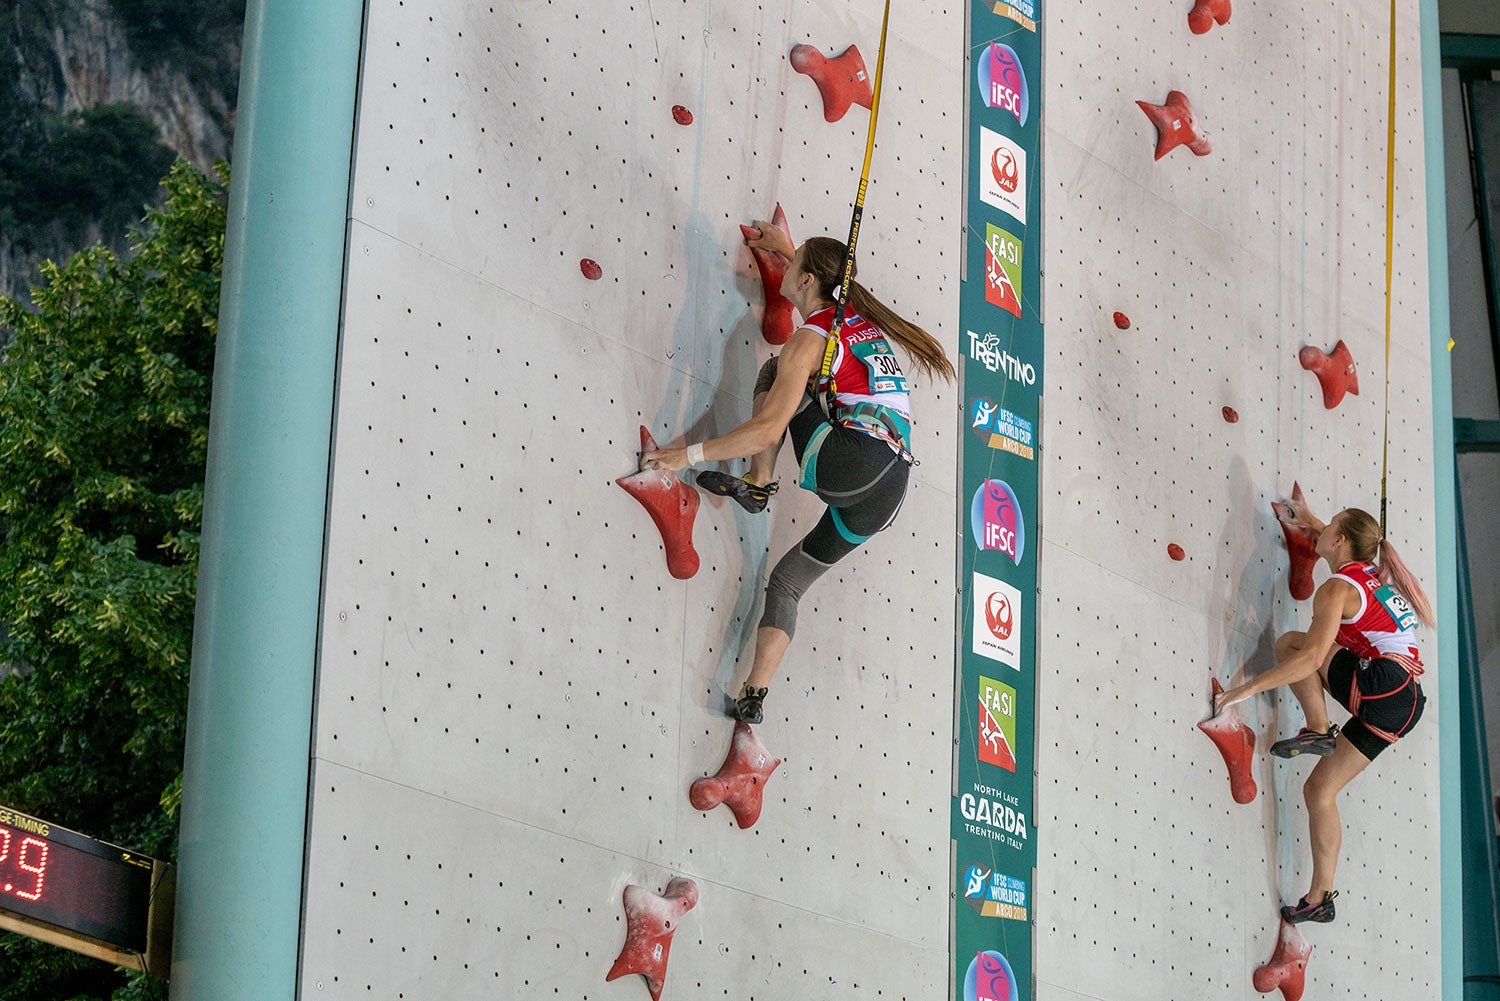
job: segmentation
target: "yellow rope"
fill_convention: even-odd
[[[854,255],[862,220],[862,216],[874,146],[883,74],[883,66],[891,0],[885,0],[876,71],[873,86],[870,119],[862,171],[852,214],[839,296],[836,306],[834,319],[829,332],[818,380],[822,410],[831,417],[834,390],[832,376],[832,366],[845,314],[854,268]]]
[[[1397,79],[1396,58],[1397,0],[1391,0],[1390,13],[1389,68],[1387,114],[1388,123],[1387,143],[1385,221],[1385,407],[1382,453],[1380,516],[1380,527],[1382,539],[1386,532],[1387,490],[1389,437],[1389,405],[1393,254],[1394,186],[1396,119],[1396,85]]]

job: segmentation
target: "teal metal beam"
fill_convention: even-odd
[[[1429,327],[1433,421],[1434,513],[1436,566],[1435,607],[1438,619],[1436,675],[1439,759],[1439,853],[1441,896],[1441,941],[1442,999],[1458,1001],[1463,998],[1463,863],[1459,782],[1462,761],[1459,735],[1456,558],[1456,459],[1453,440],[1452,373],[1447,345],[1450,339],[1449,283],[1441,74],[1442,61],[1437,0],[1420,0],[1422,86],[1429,291]]]
[[[1500,36],[1448,33],[1440,35],[1441,63],[1442,68],[1454,68],[1463,71],[1481,71],[1500,68]]]
[[[1456,418],[1453,423],[1454,442],[1457,452],[1462,453],[1480,452],[1485,453],[1500,452],[1500,420],[1481,420],[1466,418]]]
[[[314,673],[357,80],[363,12],[363,0],[249,0],[246,21],[211,416],[201,560],[189,698],[175,937],[170,992],[173,1001],[291,1001],[296,995]]]

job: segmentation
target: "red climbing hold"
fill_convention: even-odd
[[[788,340],[795,327],[793,304],[781,294],[780,290],[788,262],[779,255],[757,248],[750,248],[762,280],[765,303],[761,324],[763,337],[771,345],[782,345]],[[771,221],[791,240],[788,224],[782,207],[778,203]],[[753,227],[741,225],[740,229],[747,242],[760,236],[760,231]]]
[[[1185,559],[1185,550],[1178,544],[1173,543],[1168,545],[1167,549],[1169,557],[1175,561],[1181,561]]]
[[[669,572],[676,579],[688,579],[699,570],[700,559],[692,543],[693,524],[700,502],[697,491],[684,484],[671,470],[652,469],[619,478],[614,481],[639,501],[647,510],[662,535]],[[658,445],[643,425],[640,429],[643,452],[656,450]]]
[[[1325,408],[1334,409],[1346,393],[1359,394],[1357,375],[1352,356],[1344,342],[1339,340],[1330,356],[1314,346],[1305,346],[1299,353],[1299,362],[1304,369],[1315,373],[1322,388]]]
[[[1229,706],[1216,715],[1198,723],[1198,728],[1208,735],[1218,748],[1228,768],[1233,799],[1240,804],[1250,803],[1256,798],[1257,790],[1251,767],[1256,739],[1254,732],[1240,717],[1234,706]],[[1216,678],[1212,682],[1212,696],[1216,698],[1224,690]]]
[[[1253,983],[1259,993],[1268,993],[1279,988],[1285,1001],[1299,1001],[1304,991],[1306,967],[1312,948],[1295,925],[1289,924],[1282,920],[1276,948],[1270,961],[1254,970]]]
[[[598,263],[591,259],[585,258],[580,260],[580,270],[585,278],[592,281],[598,281],[602,276],[602,269]]]
[[[1228,406],[1223,406],[1222,411],[1223,419],[1228,423],[1237,423],[1239,419],[1239,415],[1235,409]]]
[[[1203,34],[1209,31],[1215,22],[1222,27],[1229,22],[1231,15],[1231,0],[1198,0],[1188,15],[1188,23],[1191,31],[1196,34]]]
[[[1282,529],[1291,562],[1288,582],[1290,595],[1296,600],[1306,600],[1314,593],[1313,570],[1319,558],[1315,548],[1319,533],[1312,528],[1293,524],[1293,513],[1291,507],[1279,502],[1273,502],[1272,507]],[[1295,480],[1291,498],[1300,503],[1304,499],[1299,485]]]
[[[653,1001],[658,1001],[663,989],[672,938],[682,914],[694,907],[698,901],[699,891],[694,881],[681,877],[670,880],[664,894],[658,895],[635,884],[626,886],[623,896],[627,925],[625,944],[606,978],[607,982],[632,973],[644,976]]]
[[[690,110],[681,105],[674,105],[672,108],[672,115],[677,124],[684,126],[691,125],[694,119]]]
[[[780,759],[772,757],[748,724],[737,720],[730,751],[718,772],[714,776],[697,779],[690,787],[689,798],[695,809],[707,812],[722,803],[730,808],[740,828],[745,829],[755,825],[761,812],[763,791],[771,774],[781,763]]]
[[[869,109],[873,100],[871,84],[863,59],[857,47],[852,45],[836,58],[828,59],[815,46],[800,44],[792,48],[789,59],[795,71],[812,77],[822,97],[826,122],[837,122],[845,115],[853,103]]]
[[[1196,129],[1194,115],[1187,98],[1182,92],[1174,90],[1168,94],[1166,105],[1156,105],[1141,101],[1136,102],[1153,123],[1158,133],[1154,159],[1159,160],[1176,147],[1186,145],[1196,156],[1205,156],[1212,152],[1212,145],[1208,138]]]
[[[1113,321],[1117,328],[1121,330],[1126,330],[1130,328],[1131,322],[1128,316],[1121,312],[1117,311],[1113,313]]]

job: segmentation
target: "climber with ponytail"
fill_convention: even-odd
[[[1312,622],[1306,632],[1290,631],[1277,638],[1275,666],[1218,696],[1215,711],[1286,684],[1302,707],[1307,724],[1294,736],[1273,743],[1270,753],[1287,758],[1309,753],[1322,758],[1304,784],[1313,860],[1311,887],[1297,904],[1282,906],[1281,915],[1288,923],[1333,921],[1335,914],[1333,881],[1343,836],[1335,796],[1387,747],[1412,730],[1421,717],[1426,701],[1419,682],[1423,672],[1416,636],[1418,625],[1433,629],[1434,617],[1427,596],[1370,514],[1354,507],[1340,512],[1326,524],[1315,518],[1299,500],[1288,501],[1293,524],[1317,532],[1316,551],[1333,573],[1314,593]],[[1324,690],[1354,715],[1341,729],[1329,721]]]
[[[899,346],[922,375],[953,380],[955,371],[936,338],[879,301],[863,285],[852,281],[841,328],[834,324],[847,247],[835,239],[815,236],[796,249],[775,224],[756,222],[760,234],[749,245],[788,259],[781,291],[803,319],[782,350],[762,367],[754,387],[751,418],[726,434],[680,448],[660,448],[641,457],[644,468],[674,469],[748,457],[751,465],[743,477],[712,469],[696,473],[699,488],[734,500],[750,513],[760,513],[777,490],[775,466],[784,437],[790,437],[798,462],[798,485],[816,494],[828,506],[813,529],[778,562],[770,576],[751,669],[732,711],[744,723],[761,723],[767,689],[794,635],[799,601],[809,586],[834,564],[891,524],[905,496],[912,464],[909,388],[905,370],[891,345]]]

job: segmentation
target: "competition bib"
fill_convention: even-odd
[[[1407,599],[1389,585],[1382,585],[1375,590],[1374,596],[1390,615],[1399,630],[1406,631],[1416,627],[1418,619]]]
[[[870,389],[873,395],[909,392],[898,360],[884,340],[880,339],[855,343],[850,348],[855,358],[863,364],[867,370]]]

